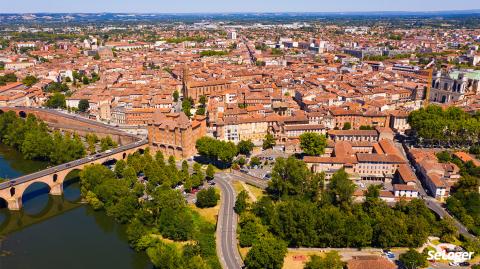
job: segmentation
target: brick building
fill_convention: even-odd
[[[165,114],[160,111],[155,111],[150,122],[148,124],[148,132],[149,144],[152,150],[156,151],[160,150],[165,156],[173,156],[178,159],[186,158],[190,157],[196,153],[196,149],[195,146],[196,140],[206,135],[206,121],[204,116],[197,116],[191,120],[182,112],[176,113]]]

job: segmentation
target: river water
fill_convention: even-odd
[[[93,211],[90,207],[79,202],[80,195],[78,179],[77,175],[71,175],[69,180],[64,185],[64,196],[48,196],[48,187],[41,184],[34,184],[29,187],[23,197],[23,209],[18,212],[13,212],[4,208],[0,209],[0,269],[8,269],[107,269],[111,268],[120,269],[151,269],[152,265],[145,253],[138,253],[129,248],[125,233],[125,227],[118,224],[103,212]],[[12,178],[39,170],[46,167],[47,163],[24,160],[18,152],[0,144],[0,178]]]

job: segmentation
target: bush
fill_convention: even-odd
[[[400,260],[403,264],[409,268],[417,268],[421,267],[422,268],[428,266],[428,263],[425,255],[416,251],[415,249],[409,249],[407,252],[400,255]]]
[[[219,195],[216,193],[215,188],[211,187],[209,188],[198,192],[197,197],[196,206],[200,208],[203,208],[212,207],[216,206],[219,199]]]

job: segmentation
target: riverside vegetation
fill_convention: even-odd
[[[172,157],[166,163],[161,152],[157,152],[153,157],[147,149],[143,155],[136,153],[128,156],[126,160],[117,161],[113,172],[103,165],[90,165],[80,172],[81,194],[95,210],[105,210],[108,215],[113,217],[119,222],[127,225],[127,235],[131,247],[137,251],[145,251],[154,265],[158,268],[166,268],[197,269],[221,268],[216,254],[215,237],[215,226],[205,220],[193,209],[187,206],[185,199],[179,191],[172,188],[181,184],[188,185],[187,191],[193,187],[201,185],[206,178],[199,165],[195,165],[191,175],[188,171],[188,165],[185,161],[182,165],[182,169],[178,170]],[[138,180],[139,175],[145,177],[143,182]]]

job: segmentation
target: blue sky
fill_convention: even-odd
[[[370,11],[426,11],[451,10],[480,9],[480,0],[14,0],[0,5],[0,13],[58,12],[135,12],[168,13],[213,12],[278,12],[282,11],[297,12],[307,11],[316,12]],[[1,0],[0,2],[7,2],[7,0]]]

